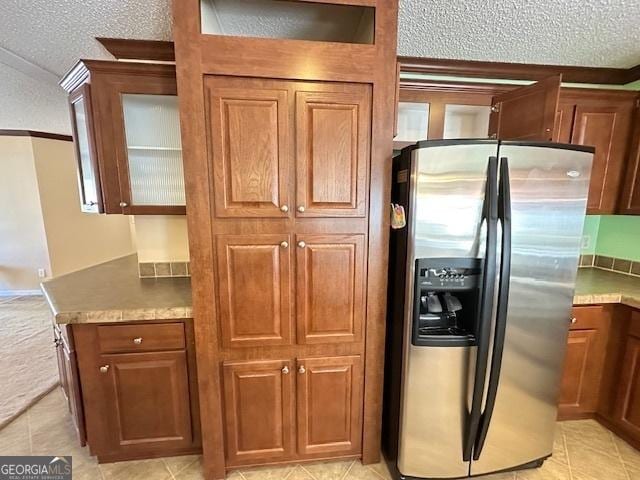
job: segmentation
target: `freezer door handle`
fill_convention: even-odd
[[[502,237],[501,242],[502,246],[500,268],[500,282],[498,294],[498,302],[493,345],[492,357],[485,409],[482,415],[478,434],[473,456],[473,460],[479,460],[487,435],[495,405],[499,382],[504,346],[507,318],[511,265],[511,208],[509,170],[507,157],[501,157],[500,166],[498,217],[502,227]]]
[[[477,339],[477,349],[471,408],[465,431],[465,441],[463,447],[463,461],[469,461],[472,455],[481,417],[482,404],[485,387],[491,330],[491,324],[495,286],[497,238],[498,208],[497,179],[498,159],[493,156],[488,159],[487,176],[483,209],[483,219],[486,223],[486,243],[479,309],[479,325]]]

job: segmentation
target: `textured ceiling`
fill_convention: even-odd
[[[52,72],[62,76],[79,58],[106,58],[103,48],[94,40],[95,36],[165,40],[170,38],[171,22],[170,0],[0,0],[0,46],[15,53]]]
[[[401,55],[513,62],[598,66],[629,67],[640,63],[640,0],[400,0],[399,51]],[[1,63],[11,57],[12,61],[19,57],[60,77],[80,58],[110,58],[93,37],[99,36],[166,40],[171,38],[171,0],[0,0],[0,128],[31,128],[65,133],[69,131],[67,107],[63,103],[64,95],[46,73],[33,80]],[[282,17],[259,10],[260,0],[209,0],[215,3],[224,33],[267,36],[275,30],[284,29],[286,35],[299,35],[310,28],[309,22],[283,21]],[[239,4],[254,6],[251,15],[240,15]],[[319,16],[317,25],[329,31],[326,16]]]
[[[399,35],[399,55],[493,61],[608,67],[630,67],[640,63],[640,1],[636,0],[400,0]]]

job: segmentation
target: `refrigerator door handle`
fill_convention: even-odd
[[[498,210],[497,178],[498,158],[493,156],[488,159],[487,176],[483,212],[483,221],[486,221],[486,237],[484,265],[482,277],[482,291],[479,306],[479,325],[477,339],[477,348],[471,408],[465,431],[465,438],[463,448],[463,461],[470,461],[472,456],[476,438],[482,414],[482,406],[485,387],[491,332],[491,325],[495,287]]]
[[[497,313],[494,336],[492,357],[485,409],[482,415],[476,443],[473,454],[473,460],[479,460],[487,435],[496,401],[503,355],[507,318],[511,265],[511,210],[510,187],[508,159],[503,156],[500,160],[499,201],[498,216],[502,226],[502,245]]]

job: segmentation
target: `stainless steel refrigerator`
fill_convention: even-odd
[[[560,377],[564,358],[594,149],[573,145],[485,140],[423,141],[406,148],[394,159],[392,201],[405,209],[406,225],[392,231],[390,245],[389,298],[384,402],[383,451],[392,470],[398,478],[458,478],[539,466],[552,454]]]

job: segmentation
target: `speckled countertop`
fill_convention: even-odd
[[[192,316],[191,282],[189,277],[153,278],[139,278],[137,255],[131,255],[52,279],[43,283],[41,287],[59,324],[78,323],[88,323],[187,318]]]
[[[191,282],[189,278],[182,277],[162,278],[138,278],[137,255],[131,255],[59,277],[43,283],[42,289],[59,324],[110,322],[183,318],[192,318]],[[581,268],[578,272],[574,300],[574,305],[614,303],[620,303],[640,309],[640,278],[593,268]]]
[[[620,303],[635,308],[640,308],[640,277],[636,277],[595,268],[579,268],[577,277],[574,300],[574,305],[616,303]]]

